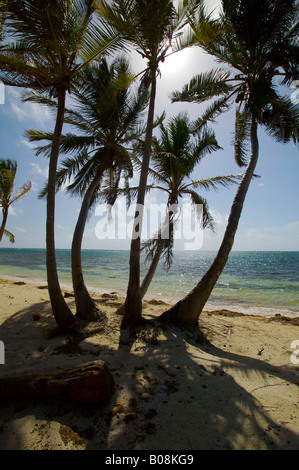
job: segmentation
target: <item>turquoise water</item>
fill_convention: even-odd
[[[213,308],[227,308],[244,312],[271,315],[278,313],[299,316],[299,252],[232,252],[224,271],[214,289],[209,302],[207,306]],[[215,252],[184,252],[174,252],[174,261],[169,271],[164,270],[163,265],[158,268],[156,275],[148,292],[148,296],[173,301],[183,297],[196,283],[208,268],[215,257]],[[113,251],[83,250],[82,254],[85,282],[91,288],[99,291],[124,293],[127,289],[129,252],[125,251]],[[0,277],[5,278],[5,276],[36,282],[46,282],[45,261],[45,250],[31,249],[0,249]],[[57,250],[57,261],[60,280],[63,285],[71,286],[70,250]],[[145,274],[145,267],[142,263],[142,274]]]

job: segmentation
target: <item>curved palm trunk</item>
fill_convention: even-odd
[[[158,246],[155,254],[148,270],[142,282],[140,289],[141,294],[141,298],[143,299],[150,285],[156,271],[163,249],[165,243],[165,239],[161,239],[158,244]]]
[[[257,122],[253,117],[251,128],[251,157],[248,166],[240,183],[231,209],[227,227],[219,250],[211,266],[199,282],[187,296],[161,315],[159,320],[178,324],[184,326],[197,326],[199,317],[209,297],[225,266],[234,242],[235,234],[237,230],[247,192],[258,160],[259,148],[257,133]]]
[[[134,231],[132,238],[130,250],[130,261],[129,280],[124,308],[123,325],[130,324],[137,324],[142,322],[142,301],[140,287],[140,251],[141,241],[140,236],[136,236]],[[137,199],[137,208],[135,214],[135,220],[139,217],[140,222],[133,230],[141,234],[141,214],[139,214],[138,207],[144,206],[144,204],[151,150],[154,116],[156,89],[156,75],[154,69],[151,84],[151,92],[147,122],[147,127],[142,165],[141,169]]]
[[[72,276],[76,307],[76,317],[89,321],[94,321],[99,319],[99,314],[100,312],[97,306],[90,296],[85,284],[83,274],[81,252],[83,236],[92,198],[95,190],[100,183],[103,171],[101,170],[90,185],[85,194],[76,226],[73,237],[72,246]]]
[[[74,325],[75,318],[65,301],[63,297],[59,283],[57,269],[55,246],[55,203],[56,181],[56,175],[59,152],[60,139],[62,131],[64,119],[66,91],[61,91],[58,96],[58,108],[55,128],[53,138],[49,166],[47,204],[46,237],[46,255],[47,275],[48,289],[53,313],[56,321],[59,326],[68,328]]]
[[[172,207],[172,205],[177,203],[176,199],[173,203],[172,198],[169,198],[167,208],[167,213],[161,229],[160,238],[158,242],[156,252],[153,258],[149,268],[143,280],[140,288],[141,292],[141,298],[143,299],[150,285],[155,273],[164,248],[166,242],[166,238],[174,236],[170,234],[170,224],[173,228],[173,220],[175,212],[174,213],[173,209],[169,210],[169,207]]]
[[[0,230],[0,243],[2,240],[3,236],[7,220],[8,216],[8,209],[3,209],[3,218]]]

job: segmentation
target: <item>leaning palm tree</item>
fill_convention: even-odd
[[[240,166],[247,166],[237,191],[231,209],[228,222],[220,248],[211,266],[199,282],[188,295],[161,316],[161,320],[174,322],[184,325],[197,325],[199,316],[224,268],[233,245],[244,202],[257,164],[259,153],[258,130],[259,126],[263,128],[279,142],[286,143],[292,140],[299,143],[299,109],[286,97],[281,95],[277,82],[280,76],[284,84],[298,76],[298,36],[299,28],[297,3],[292,0],[222,0],[222,10],[218,19],[211,19],[202,9],[199,15],[191,20],[194,33],[192,40],[193,44],[197,44],[227,67],[215,69],[210,72],[195,76],[182,92],[173,94],[174,101],[196,102],[201,103],[215,97],[212,108],[220,110],[236,103],[235,138],[235,157]],[[251,149],[249,162],[247,160],[247,147],[248,143]]]
[[[55,249],[55,181],[59,152],[59,146],[63,125],[65,108],[66,94],[71,88],[73,80],[84,67],[101,54],[115,47],[118,36],[107,26],[99,25],[99,21],[95,21],[95,9],[93,5],[93,0],[53,0],[46,2],[42,0],[5,0],[8,17],[6,24],[8,38],[12,38],[13,42],[6,46],[0,55],[0,77],[5,84],[42,91],[57,99],[57,108],[56,121],[49,163],[46,228],[46,245],[47,253],[46,258],[48,287],[53,313],[59,326],[68,327],[74,324],[75,319],[65,301],[60,288],[58,276]]]
[[[6,16],[5,11],[5,3],[2,1],[0,1],[0,43],[3,39],[3,28]]]
[[[82,199],[82,203],[72,242],[72,276],[76,307],[76,317],[86,320],[96,320],[100,312],[96,304],[91,297],[85,285],[82,267],[81,250],[85,226],[91,207],[106,194],[105,200],[111,206],[115,200],[116,190],[124,176],[126,182],[133,174],[130,145],[135,140],[140,138],[144,133],[144,127],[140,122],[142,114],[147,104],[148,94],[135,91],[129,64],[123,57],[118,57],[109,64],[105,58],[100,63],[87,67],[82,73],[79,85],[73,88],[72,95],[74,102],[72,109],[67,109],[65,115],[65,122],[71,126],[76,132],[62,135],[60,143],[60,152],[75,155],[64,160],[58,170],[56,180],[58,189],[67,184],[66,191],[73,195],[79,195]],[[31,142],[36,142],[47,139],[51,142],[53,138],[53,134],[36,131],[26,131]],[[49,154],[51,148],[51,144],[36,149],[38,154]],[[36,102],[41,101],[46,102],[45,98],[36,94],[29,95],[29,99]],[[47,104],[52,107],[56,105],[48,99]]]
[[[114,0],[110,2],[103,0],[98,0],[95,2],[102,18],[116,29],[129,44],[134,47],[137,51],[147,62],[146,69],[142,77],[142,85],[150,88],[150,98],[147,121],[147,130],[141,167],[138,192],[136,202],[135,222],[130,251],[130,261],[129,280],[125,305],[123,323],[138,323],[142,321],[142,302],[140,290],[140,255],[142,220],[139,213],[144,204],[150,158],[153,129],[157,79],[160,63],[164,61],[172,46],[178,43],[189,12],[197,7],[199,0],[181,1],[177,10],[173,2],[168,0]]]
[[[25,196],[30,190],[32,186],[31,181],[28,181],[21,185],[15,193],[14,190],[14,181],[16,176],[17,168],[17,162],[8,159],[6,160],[2,159],[0,162],[0,206],[2,209],[2,213],[3,217],[2,222],[0,229],[0,243],[2,240],[4,234],[9,238],[11,243],[15,243],[15,238],[13,234],[5,229],[7,221],[10,206],[18,200]]]
[[[147,291],[157,268],[161,256],[164,257],[164,265],[168,269],[172,261],[175,225],[180,216],[179,203],[180,198],[189,198],[200,223],[202,229],[207,228],[214,230],[214,223],[206,199],[198,193],[198,188],[207,191],[212,189],[216,190],[220,187],[226,187],[240,179],[240,175],[217,176],[193,181],[192,176],[198,164],[206,156],[220,149],[213,131],[206,126],[206,121],[202,117],[200,125],[198,120],[195,126],[190,122],[188,117],[185,113],[181,113],[170,120],[166,126],[162,123],[160,127],[160,137],[153,137],[153,146],[151,163],[149,173],[153,182],[148,188],[159,190],[167,194],[167,199],[165,220],[155,236],[149,240],[143,243],[142,249],[146,252],[146,261],[150,262],[150,266],[141,284],[141,293],[142,299]]]

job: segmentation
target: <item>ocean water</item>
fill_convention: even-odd
[[[215,287],[207,305],[207,309],[224,308],[249,314],[274,315],[278,313],[289,316],[299,316],[299,252],[236,252],[232,251],[225,269]],[[194,286],[209,267],[215,256],[214,252],[185,252],[174,252],[174,259],[171,267],[167,272],[163,266],[163,262],[159,267],[147,295],[149,297],[173,302],[185,296]],[[127,287],[129,267],[129,251],[115,251],[83,250],[82,255],[85,282],[90,289],[99,292],[112,292],[125,293]],[[46,253],[41,249],[0,249],[0,278],[17,278],[28,282],[41,283],[46,283],[45,259]],[[71,266],[69,250],[57,250],[57,261],[60,281],[62,286],[71,287]],[[146,267],[142,261],[142,277],[146,271]]]

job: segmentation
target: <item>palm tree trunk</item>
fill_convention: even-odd
[[[140,176],[138,193],[137,198],[137,206],[135,214],[135,220],[139,217],[140,222],[133,230],[133,234],[131,242],[130,253],[130,261],[129,280],[124,308],[123,325],[130,324],[137,324],[142,322],[142,301],[140,287],[140,253],[141,239],[140,237],[142,228],[141,215],[138,210],[139,208],[144,206],[145,195],[146,189],[148,172],[151,152],[152,137],[153,131],[154,115],[156,92],[156,70],[152,70],[151,91],[147,122],[147,129],[146,133],[143,158]],[[139,236],[136,236],[136,232],[139,232]]]
[[[49,166],[47,204],[46,237],[46,254],[47,276],[49,294],[53,313],[56,321],[59,326],[68,328],[74,325],[75,318],[65,301],[62,294],[58,278],[55,247],[55,203],[56,181],[56,175],[59,152],[59,147],[64,118],[66,93],[64,90],[59,92],[58,97],[58,108],[55,128],[53,138]]]
[[[143,280],[140,288],[141,294],[141,298],[143,299],[150,285],[156,271],[163,249],[165,243],[165,239],[160,239],[154,256],[151,263],[149,268]]]
[[[3,218],[0,230],[0,243],[2,240],[3,236],[7,220],[8,216],[8,209],[4,209],[2,210],[3,214]]]
[[[225,266],[234,242],[235,234],[237,230],[247,192],[256,167],[259,151],[259,146],[257,132],[257,122],[253,117],[251,128],[251,155],[249,163],[242,179],[240,183],[234,200],[232,206],[228,222],[220,248],[211,266],[199,282],[187,296],[161,315],[159,320],[178,324],[184,326],[197,326],[199,317],[209,297]]]
[[[72,246],[72,276],[76,307],[76,317],[80,318],[87,321],[94,321],[99,319],[99,314],[100,312],[97,306],[90,296],[85,284],[83,274],[81,253],[83,236],[92,198],[95,190],[101,181],[103,170],[100,170],[88,188],[85,194],[76,226],[73,237]]]
[[[173,208],[170,212],[169,207],[171,207],[175,204],[177,204],[176,198],[173,202],[172,198],[169,198],[167,206],[167,213],[161,229],[159,241],[158,240],[156,251],[149,268],[143,280],[140,288],[141,292],[142,299],[143,299],[150,285],[155,273],[165,245],[166,241],[166,237],[173,237],[173,229],[170,235],[170,226],[173,225],[174,214]]]

